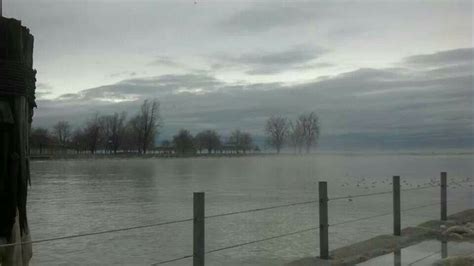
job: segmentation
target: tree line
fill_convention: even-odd
[[[208,153],[206,154],[219,153],[242,153],[244,154],[250,151],[258,151],[260,150],[258,146],[254,145],[252,136],[248,133],[237,129],[232,132],[225,142],[222,137],[214,130],[205,130],[200,132],[193,136],[189,130],[182,129],[173,137],[171,142],[166,140],[162,142],[161,149],[166,149],[166,147],[171,147],[176,153],[183,154]]]
[[[62,151],[75,150],[78,154],[86,151],[93,154],[100,150],[109,153],[117,154],[118,151],[135,151],[141,154],[145,154],[153,146],[155,137],[159,134],[162,126],[162,120],[160,115],[159,104],[158,100],[145,100],[136,115],[127,120],[127,112],[117,113],[110,115],[100,115],[97,113],[87,120],[83,126],[79,126],[74,129],[68,121],[59,121],[50,130],[41,127],[33,128],[30,135],[30,145],[32,149],[38,150],[40,154],[49,148],[54,147]]]
[[[190,154],[203,153],[246,153],[252,151],[260,151],[259,147],[255,145],[251,134],[237,129],[231,132],[226,140],[215,130],[204,130],[194,135],[188,129],[181,129],[169,140],[163,140],[159,146],[155,148],[155,140],[161,132],[163,124],[160,111],[160,103],[156,100],[145,100],[141,105],[138,111],[133,117],[129,118],[126,112],[104,115],[94,114],[84,124],[73,129],[69,121],[58,121],[50,130],[40,127],[32,128],[30,136],[30,148],[42,154],[53,147],[55,151],[61,151],[65,152],[73,150],[77,153],[89,153],[94,154],[98,151],[109,154],[126,153],[132,153],[145,154],[150,151],[164,153]],[[266,122],[264,130],[268,145],[275,148],[278,154],[286,146],[293,148],[295,152],[302,153],[304,149],[307,153],[317,144],[319,136],[319,120],[315,112],[302,114],[292,121],[282,116],[271,116]]]
[[[146,154],[151,149],[155,152],[184,154],[229,152],[234,153],[245,153],[260,149],[254,145],[252,137],[249,133],[238,130],[232,132],[226,141],[214,130],[204,130],[193,136],[189,130],[182,129],[169,140],[162,141],[161,146],[155,147],[155,140],[158,136],[163,125],[158,100],[145,100],[136,115],[127,120],[127,112],[104,115],[95,114],[82,125],[74,129],[68,121],[58,121],[50,130],[40,127],[32,128],[30,136],[30,147],[41,155],[51,148],[65,152],[73,150],[79,153],[87,152],[93,154],[100,150],[104,153],[115,154],[120,152]]]

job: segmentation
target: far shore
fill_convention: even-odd
[[[31,160],[63,160],[86,159],[116,159],[139,158],[191,158],[224,158],[266,156],[296,156],[321,155],[360,156],[358,155],[369,156],[398,155],[421,156],[445,156],[468,155],[474,155],[474,151],[461,151],[452,150],[448,151],[320,151],[309,153],[305,153],[283,152],[279,154],[275,152],[266,152],[226,153],[210,153],[182,154],[171,153],[173,154],[155,153],[151,152],[146,154],[130,153],[121,152],[116,154],[104,153],[98,153],[94,154],[86,153],[75,153],[33,154],[29,155]]]
[[[236,157],[259,156],[264,156],[275,155],[272,153],[245,153],[211,154],[159,154],[149,153],[145,154],[129,153],[107,154],[103,153],[99,153],[95,154],[38,154],[30,155],[30,160],[63,160],[86,159],[112,159],[153,158],[214,158]]]

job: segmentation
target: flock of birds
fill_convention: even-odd
[[[390,178],[378,179],[362,177],[363,178],[356,178],[356,182],[355,186],[361,189],[368,190],[377,188],[391,186],[393,181]],[[428,182],[421,183],[411,182],[406,179],[401,179],[400,182],[401,187],[412,188],[420,188],[440,186],[440,180],[435,178],[431,178]],[[469,177],[460,179],[452,178],[448,179],[448,187],[452,189],[470,187],[474,187],[474,183],[473,185],[474,179]],[[343,187],[353,187],[353,183],[346,181],[339,186]],[[417,181],[416,179],[412,181]]]
[[[392,184],[392,180],[390,178],[378,179],[362,177],[363,178],[356,178],[355,188],[352,183],[348,181],[345,182],[340,185],[341,188],[348,188],[352,189],[357,188],[362,189],[367,191],[368,190],[380,188],[387,188],[387,193],[391,188]],[[420,183],[410,182],[405,179],[401,179],[400,182],[401,189],[410,190],[414,190],[434,187],[438,187],[441,185],[439,180],[435,178],[431,178],[428,182]],[[452,178],[448,179],[447,187],[450,189],[465,188],[474,188],[474,178],[467,177],[469,178]],[[347,200],[352,203],[354,195],[348,195]],[[363,196],[366,194],[358,195],[359,196]],[[384,191],[379,193],[385,193]]]

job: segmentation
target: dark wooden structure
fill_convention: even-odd
[[[30,178],[29,171],[29,149],[28,140],[35,104],[35,92],[36,72],[33,68],[33,47],[34,39],[27,28],[21,25],[21,21],[0,17],[0,239],[4,239],[8,242],[19,242],[17,231],[20,231],[20,239],[29,234],[26,209],[27,193]],[[23,265],[25,265],[25,259],[23,255]]]

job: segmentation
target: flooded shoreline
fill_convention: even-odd
[[[401,175],[403,190],[417,187],[439,177],[439,171],[447,171],[450,181],[461,181],[473,175],[472,156],[371,156],[314,155],[310,156],[250,156],[231,158],[175,158],[170,160],[152,159],[50,160],[32,162],[32,184],[28,202],[29,218],[33,240],[71,235],[192,218],[192,192],[206,191],[206,215],[211,215],[317,199],[317,181],[327,181],[329,197],[362,194],[390,190],[389,181],[392,175]],[[119,264],[150,265],[158,261],[185,255],[192,251],[192,223],[183,223],[157,228],[147,228],[117,233],[44,243],[34,245],[33,263],[37,265],[73,264],[78,261],[93,265],[100,256],[102,264]],[[317,203],[214,219],[206,223],[206,246],[209,250],[269,237],[316,226],[318,219]],[[298,235],[210,254],[207,258],[209,265],[283,265],[300,258],[318,255],[318,234],[316,230]],[[331,202],[329,222],[336,223],[386,212],[391,206],[391,195],[380,195],[375,198],[359,198]],[[334,249],[391,231],[391,215],[338,227],[330,231],[330,248]],[[450,182],[448,209],[449,214],[473,207],[473,187],[460,186]],[[402,192],[402,208],[438,202],[439,189]],[[402,227],[412,226],[439,216],[439,207],[429,207],[405,213],[402,220]],[[188,260],[173,265],[187,265]]]

